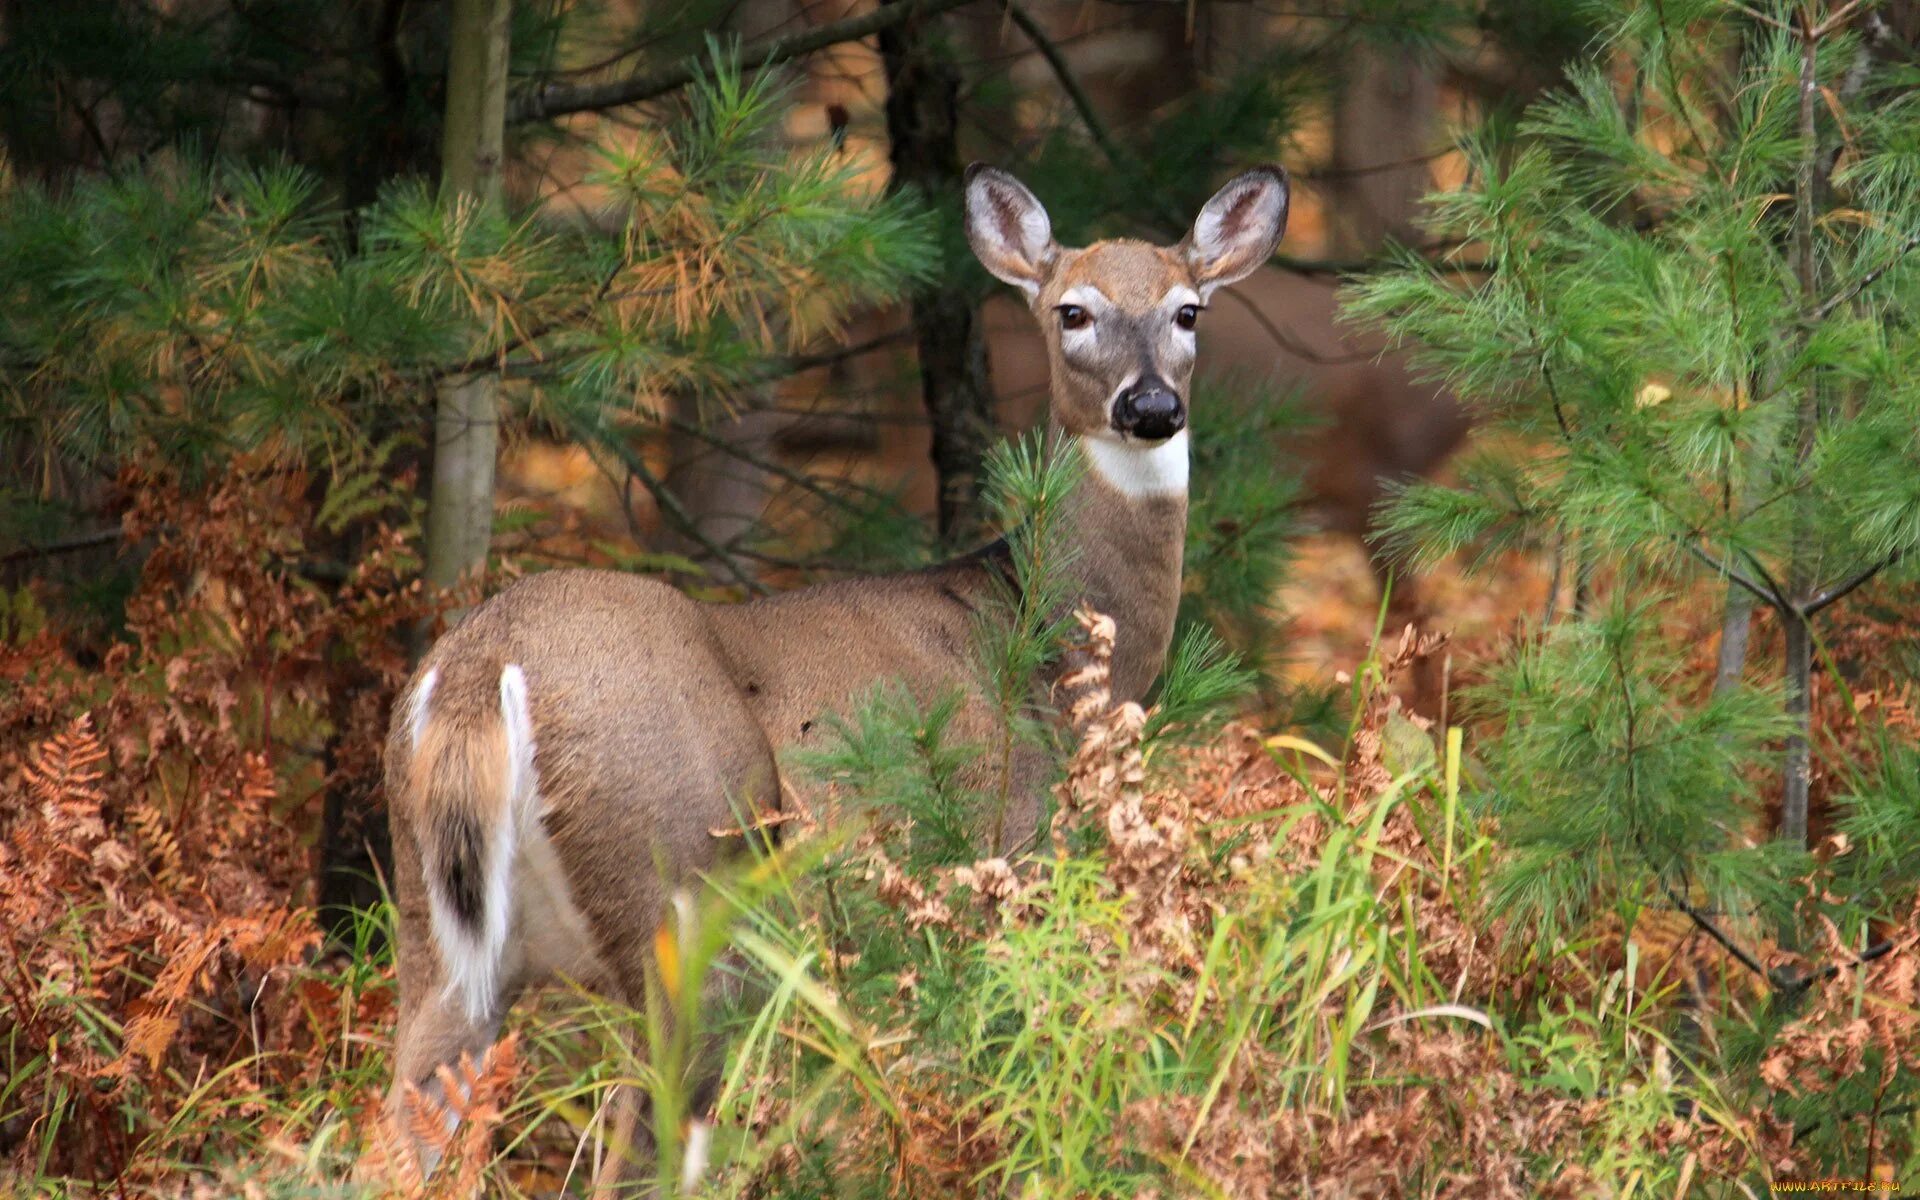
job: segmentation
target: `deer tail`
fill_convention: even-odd
[[[522,826],[532,812],[537,789],[533,763],[534,743],[525,676],[518,664],[506,664],[499,675],[499,707],[474,713],[431,709],[431,697],[438,672],[428,672],[409,700],[413,748],[406,781],[407,801],[415,822],[434,941],[446,974],[446,999],[461,1006],[470,1020],[481,1022],[498,1016],[502,969],[513,912],[513,872]]]

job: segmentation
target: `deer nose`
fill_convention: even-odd
[[[1177,394],[1161,381],[1149,377],[1121,394],[1114,406],[1112,422],[1118,432],[1147,440],[1161,440],[1172,436],[1184,428],[1186,421],[1184,405]]]

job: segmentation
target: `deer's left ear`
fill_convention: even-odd
[[[1203,208],[1182,246],[1204,301],[1217,288],[1247,277],[1271,256],[1284,234],[1289,208],[1289,188],[1286,170],[1276,165],[1254,168],[1230,180]]]

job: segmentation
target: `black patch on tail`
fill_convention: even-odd
[[[483,924],[484,831],[480,823],[470,814],[462,812],[443,813],[436,822],[435,841],[443,896],[458,921],[473,935],[478,936]]]

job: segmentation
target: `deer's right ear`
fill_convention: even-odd
[[[1012,175],[976,162],[966,172],[965,224],[969,244],[982,265],[997,278],[1021,288],[1030,298],[1038,294],[1057,254],[1049,219],[1038,199]]]

